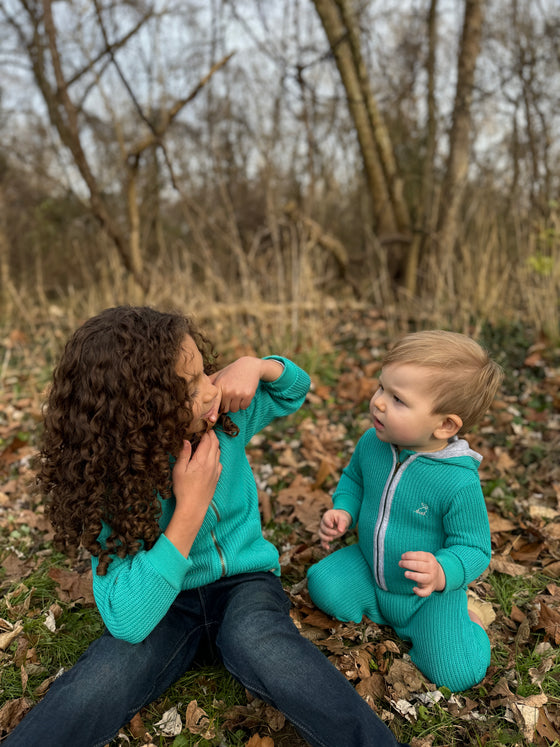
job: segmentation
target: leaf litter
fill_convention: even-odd
[[[255,438],[248,450],[258,486],[265,534],[279,547],[285,589],[292,602],[292,617],[300,632],[316,644],[400,738],[416,747],[439,745],[499,744],[499,729],[507,729],[508,744],[550,746],[560,742],[560,656],[560,464],[560,351],[545,340],[535,347],[528,342],[525,360],[514,368],[508,365],[507,345],[486,343],[507,371],[503,392],[479,429],[469,437],[470,445],[485,457],[480,472],[488,505],[493,551],[490,567],[469,589],[470,600],[486,626],[493,646],[492,663],[482,684],[465,693],[453,693],[429,683],[408,658],[408,645],[398,639],[391,629],[365,619],[359,624],[337,622],[312,606],[304,576],[309,565],[325,555],[316,538],[319,520],[360,435],[370,426],[366,405],[374,389],[381,356],[390,340],[388,327],[374,311],[341,319],[329,339],[331,345],[312,377],[312,387],[301,414]],[[8,733],[31,707],[28,678],[42,669],[35,635],[26,632],[26,621],[39,618],[53,636],[59,635],[58,622],[67,608],[86,609],[94,607],[88,558],[84,553],[74,563],[54,557],[50,527],[32,489],[32,461],[40,418],[44,372],[37,370],[37,356],[32,356],[33,341],[18,337],[24,359],[36,361],[26,378],[22,370],[6,372],[0,392],[0,553],[3,602],[0,623],[0,659],[3,666],[20,670],[22,687],[17,697],[0,688],[0,736]],[[192,698],[186,706],[162,700],[158,716],[146,727],[149,714],[138,714],[114,744],[149,744],[156,740],[169,745],[189,734],[198,741],[175,744],[228,744],[224,734],[244,730],[247,746],[304,745],[279,712],[246,693],[246,704],[230,706],[216,700],[213,714]],[[44,609],[38,609],[24,581],[52,560],[48,575],[55,586],[56,601],[51,596]],[[40,697],[60,672],[50,670],[31,695]]]

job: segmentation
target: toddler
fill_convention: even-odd
[[[397,343],[384,358],[378,387],[369,404],[373,427],[361,438],[333,496],[333,507],[322,516],[319,533],[324,548],[355,526],[359,527],[358,543],[338,550],[308,569],[308,588],[316,606],[340,620],[359,622],[364,614],[378,624],[390,624],[401,638],[412,642],[411,659],[430,681],[453,691],[467,690],[483,679],[490,661],[490,643],[481,621],[467,609],[467,585],[481,574],[489,564],[491,552],[489,524],[477,470],[482,458],[460,437],[480,421],[491,404],[502,381],[502,370],[475,341],[462,334],[436,330],[409,334]]]

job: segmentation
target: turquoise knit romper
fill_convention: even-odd
[[[429,681],[457,692],[467,689],[482,681],[490,662],[490,643],[485,631],[468,617],[466,588],[489,564],[491,553],[489,522],[477,470],[482,457],[470,448],[465,440],[455,438],[442,451],[426,453],[402,450],[399,454],[395,447],[378,439],[373,428],[359,440],[349,465],[344,470],[333,498],[334,508],[348,510],[359,531],[358,543],[336,551],[308,569],[308,587],[313,602],[324,611],[342,621],[360,622],[364,615],[376,623],[391,625],[400,638],[412,641],[410,656]],[[433,552],[445,572],[446,586],[442,592],[433,592],[429,597],[419,597],[412,592],[415,582],[406,578],[398,563],[405,551]]]

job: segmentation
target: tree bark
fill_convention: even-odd
[[[427,32],[428,44],[425,67],[427,80],[426,107],[427,111],[425,152],[423,165],[419,199],[419,212],[416,229],[411,245],[405,272],[405,288],[411,298],[416,294],[418,277],[418,269],[422,255],[427,247],[434,228],[433,212],[434,192],[434,159],[436,147],[437,129],[437,108],[435,94],[435,84],[438,0],[430,0],[430,4],[427,17]]]
[[[410,228],[408,209],[402,193],[402,180],[397,170],[391,140],[373,94],[362,55],[356,18],[349,0],[313,0],[324,29],[344,87],[349,108],[355,127],[370,193],[376,232],[381,237],[398,234],[407,234]]]
[[[439,257],[442,264],[442,276],[452,260],[454,247],[457,236],[459,212],[467,180],[470,148],[472,98],[476,65],[480,49],[483,15],[483,0],[466,0],[461,44],[459,53],[456,94],[449,140],[449,151],[442,189],[442,198],[438,220]]]

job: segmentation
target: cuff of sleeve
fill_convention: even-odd
[[[443,593],[461,588],[466,584],[463,565],[457,556],[448,550],[443,549],[435,553],[435,557],[442,567],[446,578],[446,585]]]
[[[281,382],[282,388],[286,388],[292,385],[295,381],[297,377],[297,371],[294,365],[288,360],[281,356],[273,355],[263,356],[263,360],[275,360],[282,364],[283,370],[278,378],[271,382],[267,382],[265,386],[273,388]]]
[[[335,497],[334,504],[334,508],[337,509],[343,510],[350,514],[352,522],[348,529],[353,529],[356,525],[356,517],[358,516],[360,507],[360,502],[349,496],[342,496],[338,497]]]
[[[186,575],[192,566],[192,562],[189,557],[185,558],[165,535],[161,534],[155,544],[147,553],[149,561],[155,571],[167,581],[174,589],[181,590],[184,579]]]

